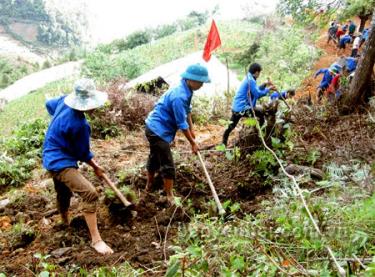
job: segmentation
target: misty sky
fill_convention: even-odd
[[[186,15],[193,10],[200,11],[211,10],[218,4],[220,13],[217,18],[233,19],[234,18],[242,18],[246,10],[250,10],[256,12],[263,12],[272,10],[275,6],[277,0],[184,0],[159,0],[155,1],[151,0],[134,0],[130,1],[118,0],[92,0],[88,2],[92,16],[91,25],[95,32],[95,40],[103,42],[107,42],[115,38],[123,37],[133,31],[143,28],[171,22]]]

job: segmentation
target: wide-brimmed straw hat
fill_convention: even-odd
[[[74,91],[66,97],[64,101],[66,105],[76,110],[82,111],[86,111],[94,109],[100,107],[104,105],[108,98],[107,93],[96,90],[95,84],[93,80],[85,78],[77,80],[74,85]]]
[[[187,67],[184,73],[181,74],[181,77],[185,79],[192,80],[204,83],[208,83],[211,82],[210,77],[209,79],[208,71],[206,67],[200,64],[194,64]]]

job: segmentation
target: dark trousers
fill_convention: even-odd
[[[231,122],[228,126],[223,135],[223,143],[226,147],[227,145],[228,139],[230,134],[235,128],[242,117],[253,117],[252,109],[248,109],[242,112],[233,112],[232,110],[232,115],[230,120]],[[255,107],[254,109],[255,115],[259,120],[260,125],[262,126],[264,122],[264,116],[263,109],[260,107]]]
[[[149,142],[150,152],[147,163],[147,170],[150,172],[156,172],[160,170],[162,178],[169,179],[175,179],[175,170],[173,158],[172,153],[170,148],[170,144],[162,139],[154,133],[146,126],[145,134]]]
[[[352,49],[351,57],[355,57],[354,58],[356,57],[358,53],[358,49]]]

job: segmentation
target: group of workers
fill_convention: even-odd
[[[93,81],[89,79],[81,79],[75,83],[73,92],[68,95],[46,101],[46,108],[52,118],[46,133],[43,149],[43,165],[48,171],[53,179],[57,198],[57,207],[64,224],[69,225],[69,219],[68,210],[73,192],[77,194],[82,198],[81,208],[87,224],[91,238],[91,245],[99,254],[110,254],[114,252],[102,239],[98,229],[96,212],[98,199],[98,193],[95,188],[78,170],[78,162],[86,163],[92,167],[96,175],[100,178],[104,178],[104,170],[94,159],[94,155],[90,149],[90,139],[91,129],[85,115],[104,105],[108,97],[106,93],[97,90]],[[188,141],[194,154],[200,150],[196,141],[191,114],[191,103],[194,92],[210,81],[209,73],[206,67],[200,64],[192,64],[181,75],[181,80],[178,86],[170,89],[163,94],[145,120],[145,134],[149,143],[150,151],[147,162],[147,176],[146,191],[151,190],[157,173],[162,177],[165,192],[169,203],[174,204],[173,188],[175,177],[175,167],[170,146],[174,139],[177,131],[181,130]],[[222,142],[227,147],[229,136],[242,117],[257,117],[261,126],[265,121],[264,112],[261,106],[257,105],[257,100],[269,94],[271,101],[293,97],[296,92],[292,89],[280,92],[270,80],[258,86],[257,81],[263,69],[259,63],[252,63],[233,100],[230,122],[223,135]],[[328,68],[319,70],[315,75],[324,74],[318,89],[318,98],[321,99],[325,91],[333,90],[333,94],[340,94],[339,78],[344,72],[351,73],[355,70],[358,59],[357,52],[355,57],[342,57]],[[354,33],[353,22],[349,22],[349,36]],[[335,36],[341,40],[340,36]]]
[[[104,169],[94,160],[94,156],[90,149],[90,137],[91,129],[85,115],[104,105],[107,99],[107,94],[97,90],[93,81],[89,79],[76,80],[73,93],[46,101],[46,108],[52,118],[46,133],[43,149],[43,164],[53,179],[57,198],[57,207],[62,219],[63,224],[69,225],[69,219],[68,210],[73,192],[78,194],[82,200],[81,207],[91,238],[91,246],[100,254],[110,254],[114,252],[102,239],[98,229],[96,211],[98,199],[98,193],[95,188],[79,171],[78,162],[86,163],[92,167],[96,175],[100,178],[104,178]],[[193,154],[200,150],[195,138],[191,113],[191,102],[194,92],[202,87],[204,83],[210,82],[210,78],[206,67],[199,64],[192,64],[181,75],[181,80],[178,86],[170,89],[163,94],[145,120],[145,134],[149,143],[150,152],[147,163],[147,177],[146,190],[151,190],[156,173],[160,174],[163,180],[164,190],[170,205],[174,204],[173,186],[175,178],[175,168],[170,145],[174,139],[177,131],[180,129],[190,144]],[[263,110],[256,105],[258,99],[270,94],[270,101],[276,101],[280,98],[288,98],[294,95],[294,89],[286,92],[278,92],[272,82],[268,81],[259,87],[256,82],[263,68],[258,63],[252,63],[233,101],[231,122],[223,134],[223,143],[227,145],[230,132],[234,129],[241,118],[255,115],[262,125],[264,121]]]
[[[351,57],[356,57],[361,46],[368,40],[369,32],[369,28],[365,28],[362,33],[358,31],[356,31],[357,27],[355,23],[351,19],[345,24],[341,25],[336,20],[332,21],[328,30],[328,34],[327,45],[331,40],[337,43],[338,53],[340,56],[345,50],[348,44],[352,43]]]
[[[370,29],[368,28],[364,29],[363,33],[356,32],[357,27],[353,21],[349,20],[346,25],[341,25],[334,21],[329,25],[328,36],[327,44],[332,40],[337,41],[339,50],[340,57],[328,68],[319,69],[314,76],[315,78],[321,74],[324,75],[317,89],[318,103],[322,100],[323,96],[326,95],[329,101],[332,102],[342,96],[342,92],[343,92],[340,80],[343,77],[348,78],[349,82],[353,79],[360,55],[359,51],[362,46],[368,39]],[[352,50],[350,56],[341,55],[349,43],[352,43]]]

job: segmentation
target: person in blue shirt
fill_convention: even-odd
[[[203,84],[210,82],[207,68],[199,64],[195,64],[188,66],[185,72],[181,74],[182,79],[177,87],[170,89],[161,96],[154,108],[149,114],[145,121],[145,133],[149,142],[150,152],[147,163],[147,179],[146,190],[150,190],[152,186],[156,172],[160,171],[163,181],[165,193],[170,204],[174,205],[173,185],[175,177],[175,169],[172,155],[170,147],[170,143],[173,141],[177,131],[181,130],[191,145],[193,154],[198,152],[198,147],[195,141],[195,135],[193,131],[193,127],[191,115],[191,101],[193,96],[193,92],[201,88]]]
[[[281,97],[285,99],[289,99],[294,97],[295,95],[295,90],[293,89],[288,89],[288,90],[280,92],[276,91],[271,94],[270,97],[270,101],[273,102],[279,100]]]
[[[69,209],[72,193],[77,193],[81,198],[83,202],[81,206],[91,237],[91,245],[99,254],[112,254],[113,250],[103,241],[98,230],[97,221],[96,210],[98,194],[95,188],[78,170],[78,162],[84,162],[91,166],[98,177],[103,177],[104,171],[93,159],[93,154],[90,150],[90,138],[91,130],[84,114],[104,105],[107,99],[107,94],[103,92],[97,91],[93,81],[89,79],[81,79],[75,82],[74,88],[74,92],[66,96],[52,99],[46,102],[46,107],[48,112],[52,118],[45,136],[42,155],[43,165],[49,172],[53,179],[55,188],[57,195],[57,207],[64,223],[69,225],[68,209]]]
[[[231,122],[228,126],[223,135],[223,144],[227,147],[228,139],[230,134],[235,128],[242,117],[253,117],[252,110],[253,109],[256,117],[260,120],[259,121],[262,126],[264,122],[264,116],[262,107],[257,107],[256,103],[258,99],[267,95],[271,90],[271,89],[276,90],[272,83],[268,82],[258,87],[256,83],[257,79],[260,75],[262,68],[258,63],[252,63],[249,68],[248,73],[245,77],[235,95],[232,106],[232,115],[230,120]],[[270,86],[269,88],[266,86]]]
[[[318,95],[318,102],[320,102],[322,98],[325,91],[326,91],[330,84],[333,78],[338,70],[335,68],[331,67],[329,68],[321,69],[316,72],[314,76],[314,78],[315,78],[321,74],[323,74],[323,77],[318,87],[317,93]]]
[[[348,34],[345,35],[340,38],[338,47],[339,49],[343,49],[344,50],[346,48],[346,44],[348,44],[352,42],[352,37]]]
[[[368,40],[369,34],[370,29],[368,28],[366,28],[362,33],[362,35],[359,47],[360,49],[364,43]]]
[[[358,61],[359,56],[358,58],[358,56],[354,58],[352,57],[347,57],[345,58],[346,66],[346,71],[350,74],[355,71]]]

